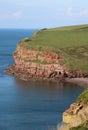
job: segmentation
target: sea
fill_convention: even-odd
[[[84,90],[85,86],[80,87],[76,85],[72,84],[62,83],[50,81],[38,81],[32,80],[28,81],[24,81],[15,77],[6,74],[5,69],[7,68],[14,63],[13,54],[19,41],[24,38],[27,37],[31,37],[36,30],[34,29],[0,29],[0,130],[57,130],[57,126],[61,124],[62,122],[62,114],[65,110],[69,108],[70,104],[74,102],[80,93]]]

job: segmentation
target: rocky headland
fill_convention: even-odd
[[[67,110],[63,113],[63,118],[62,116],[63,120],[64,124],[65,125],[61,126],[60,130],[87,130],[88,128],[88,89],[86,89],[78,98],[75,103],[71,104],[69,109]]]
[[[56,52],[52,51],[48,51],[46,50],[42,51],[29,49],[25,47],[20,46],[20,44],[19,43],[16,49],[16,50],[13,55],[14,59],[14,64],[9,68],[6,70],[8,74],[10,74],[22,79],[27,80],[31,79],[29,78],[44,79],[53,79],[62,81],[66,78],[78,78],[87,77],[88,75],[85,73],[80,72],[82,71],[69,71],[69,69],[65,66],[67,65],[60,63],[64,60],[62,56],[57,54]]]
[[[6,70],[8,74],[11,74],[22,79],[29,80],[30,78],[43,79],[55,79],[62,80],[66,78],[81,78],[88,77],[88,69],[87,64],[88,66],[88,59],[87,61],[88,55],[88,47],[86,43],[85,39],[87,39],[88,37],[84,38],[84,32],[86,37],[86,33],[85,28],[86,30],[88,29],[87,25],[81,25],[79,26],[74,26],[58,28],[50,29],[43,29],[35,32],[32,38],[25,38],[23,39],[19,42],[15,51],[13,54],[14,60],[14,64],[9,68]],[[81,41],[80,44],[77,44],[78,41]],[[81,29],[81,34],[80,32]],[[77,36],[78,34],[78,38]],[[74,36],[74,40],[73,38]]]
[[[46,29],[35,32],[32,38],[26,38],[20,41],[14,53],[13,54],[14,60],[14,64],[7,69],[7,73],[15,76],[24,80],[37,79],[48,79],[52,80],[53,79],[59,81],[64,81],[78,84],[82,84],[84,81],[88,86],[88,47],[87,43],[88,41],[88,37],[86,33],[88,29],[88,25],[80,25],[82,26],[66,27],[50,29]],[[87,130],[88,128],[88,89],[87,89],[80,95],[77,101],[70,106],[70,108],[63,113],[63,119],[64,125],[59,129],[62,130]],[[80,41],[80,43],[77,42]]]
[[[33,78],[40,78],[44,79],[49,78],[59,78],[63,76],[64,72],[68,73],[68,71],[65,65],[61,65],[60,63],[62,59],[58,54],[52,51],[41,51],[28,49],[24,47],[22,47],[19,45],[18,45],[16,50],[13,55],[14,57],[14,64],[8,69],[7,70],[8,73],[16,76],[20,78],[28,80],[28,79]]]

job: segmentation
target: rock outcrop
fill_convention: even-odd
[[[84,91],[79,97],[76,102],[70,105],[70,108],[63,113],[63,122],[66,124],[59,130],[76,130],[77,128],[81,128],[78,130],[83,130],[88,129],[88,89]]]
[[[6,71],[10,74],[12,74],[20,78],[23,78],[28,80],[30,78],[56,78],[63,77],[64,72],[67,73],[68,73],[68,71],[65,66],[60,64],[62,59],[57,53],[50,51],[40,51],[36,50],[28,49],[24,47],[22,47],[19,45],[18,44],[16,51],[15,50],[13,57],[14,55],[14,64]]]
[[[16,49],[16,50],[13,55],[14,59],[14,63],[11,67],[7,69],[7,73],[10,74],[11,74],[17,77],[22,79],[29,80],[30,78],[34,78],[51,79],[51,78],[55,79],[62,80],[67,77],[70,78],[75,78],[88,77],[88,73],[84,73],[80,71],[75,70],[73,71],[69,71],[69,70],[64,63],[63,65],[62,62],[63,61],[64,61],[63,57],[57,53],[53,51],[47,50],[41,50],[43,51],[38,50],[30,49],[26,47],[20,45],[20,43],[19,43]]]

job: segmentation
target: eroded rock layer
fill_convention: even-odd
[[[57,78],[62,77],[62,76],[64,72],[68,73],[68,72],[65,66],[60,64],[62,59],[57,53],[49,51],[41,51],[28,49],[24,47],[22,47],[19,45],[18,44],[16,51],[14,53],[14,64],[6,71],[10,74],[16,75],[14,76],[20,77],[26,79],[28,79],[32,77],[37,78]]]
[[[60,130],[87,130],[88,128],[88,89],[86,89],[78,98],[76,102],[70,105],[70,108],[63,113],[63,122],[65,123],[64,126],[61,127]]]

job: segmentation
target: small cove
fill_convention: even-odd
[[[0,130],[47,130],[50,128],[56,127],[62,120],[62,112],[68,108],[71,103],[75,101],[77,97],[83,90],[85,86],[81,86],[81,87],[75,85],[69,84],[56,83],[49,81],[46,82],[42,81],[33,81],[31,80],[27,82],[7,75],[5,72],[5,69],[14,62],[12,54],[15,49],[17,44],[19,40],[25,37],[31,37],[34,31],[35,30],[17,29],[1,29],[0,32]]]

